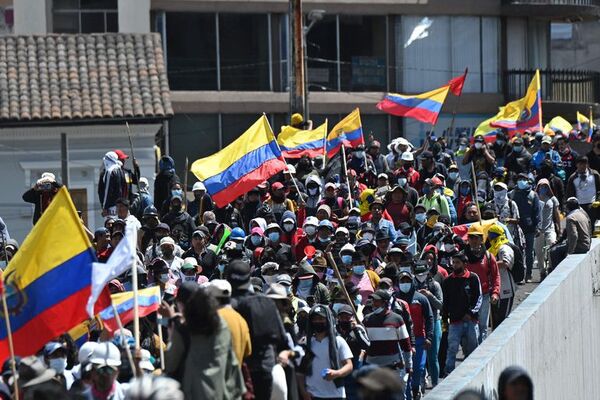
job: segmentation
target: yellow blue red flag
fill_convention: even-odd
[[[245,132],[229,145],[211,156],[197,160],[191,165],[191,172],[204,184],[218,207],[223,207],[287,167],[285,163],[267,118],[263,115]]]
[[[6,291],[14,344],[16,354],[23,356],[34,354],[47,342],[71,329],[87,319],[85,305],[90,294],[92,265],[95,260],[95,253],[89,240],[66,188],[62,187],[57,193],[3,273],[4,287]],[[6,359],[9,355],[6,325],[0,322],[0,359]],[[97,303],[99,307],[105,307],[106,301]]]
[[[541,127],[542,115],[541,92],[541,87],[539,70],[537,70],[529,85],[525,96],[520,99],[507,103],[505,106],[501,107],[498,113],[490,123],[491,126],[508,129],[512,133],[518,132],[537,127]]]
[[[560,131],[567,134],[574,128],[567,120],[560,116],[555,117],[546,124],[544,128],[545,131],[550,130],[554,132]]]
[[[365,139],[363,136],[362,124],[360,121],[360,110],[356,107],[351,113],[347,115],[339,122],[335,125],[327,137],[327,140],[325,144],[327,147],[327,157],[332,157],[340,150],[342,146],[351,147],[357,147],[365,143]]]
[[[278,136],[277,141],[281,149],[283,156],[287,158],[299,158],[303,156],[315,157],[323,154],[326,141],[327,131],[327,120],[322,125],[312,130],[303,130],[295,128],[291,126],[284,126]]]
[[[140,318],[148,315],[158,310],[161,300],[160,286],[153,286],[148,288],[138,290],[138,308]],[[111,295],[112,304],[115,306],[120,317],[122,325],[126,325],[134,319],[133,296],[133,291],[117,293]],[[111,305],[100,312],[98,315],[105,329],[111,333],[115,331],[119,328],[114,311]]]
[[[410,117],[426,123],[435,124],[437,120],[445,100],[450,89],[450,85],[447,85],[425,93],[414,95],[406,95],[394,93],[389,93],[385,95],[384,99],[377,104],[378,109],[392,115],[406,117]],[[462,92],[462,84],[460,89]]]

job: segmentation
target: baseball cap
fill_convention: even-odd
[[[353,311],[350,305],[346,304],[344,304],[338,309],[337,314],[338,315],[343,314],[347,314],[354,315]]]
[[[290,275],[286,274],[279,274],[276,279],[276,283],[277,283],[284,286],[291,286],[292,284],[292,279]]]
[[[167,231],[170,232],[170,226],[168,224],[164,223],[160,223],[155,227],[155,231],[156,230],[162,229]]]
[[[51,341],[44,346],[44,353],[47,357],[48,356],[52,354],[56,351],[60,349],[65,349],[65,348],[61,343],[53,341]]]
[[[251,234],[257,234],[261,236],[265,235],[264,234],[264,232],[262,228],[258,227],[253,227],[251,231]]]
[[[273,284],[270,284],[266,292],[266,296],[273,299],[279,300],[283,300],[288,299],[288,297],[286,287],[280,284],[276,283],[271,283]]]
[[[273,185],[271,187],[273,191],[281,189],[285,188],[284,187],[282,183],[277,181],[278,182],[273,183]]]
[[[307,226],[310,225],[315,226],[315,227],[319,225],[319,221],[316,217],[312,216],[305,218],[305,220],[303,226]]]
[[[543,143],[552,144],[552,138],[550,136],[546,135],[542,138],[541,143]]]
[[[493,185],[495,189],[495,187],[499,187],[504,190],[508,190],[508,189],[507,185],[503,182],[497,182]]]
[[[181,265],[181,270],[187,269],[191,269],[196,270],[198,263],[195,257],[186,257],[182,266]]]
[[[336,187],[335,183],[331,182],[327,182],[329,183],[326,183],[324,188],[326,189],[331,188],[335,189]]]
[[[336,236],[338,233],[342,233],[346,235],[349,235],[349,232],[347,228],[345,227],[338,227],[335,232]]]
[[[322,317],[327,318],[327,309],[325,306],[318,304],[317,304],[310,310],[309,315],[311,318],[313,315],[317,315]]]
[[[242,288],[242,284],[248,284],[250,277],[250,265],[246,262],[242,260],[234,260],[230,262],[225,271],[229,281],[238,287]]]
[[[434,158],[433,153],[431,151],[427,150],[422,153],[422,158],[429,159],[430,159]]]
[[[369,297],[374,299],[376,300],[380,300],[389,301],[391,297],[389,293],[387,291],[383,290],[380,289],[371,294]]]
[[[145,349],[141,349],[140,353],[140,357],[139,366],[142,370],[149,371],[151,371],[150,372],[155,370],[155,368],[151,361],[151,355],[149,351]]]
[[[174,239],[169,236],[165,236],[167,237],[163,237],[160,241],[160,246],[165,245],[163,244],[168,244],[174,246],[175,244],[175,243]]]
[[[124,160],[129,158],[129,157],[126,153],[119,149],[115,150],[114,151],[114,152],[119,160]]]
[[[319,229],[323,227],[327,228],[332,232],[334,232],[334,229],[333,225],[330,220],[325,219],[325,220],[320,221],[319,225]]]
[[[207,235],[203,230],[198,229],[194,231],[192,235],[193,238],[196,237],[204,238],[208,236]]]
[[[90,363],[100,367],[104,366],[117,367],[121,365],[121,357],[119,349],[111,342],[102,342],[97,345],[94,349],[90,358]]]
[[[407,151],[403,153],[402,152],[401,160],[404,161],[414,161],[414,156],[412,152],[411,151]]]
[[[388,179],[388,175],[385,173],[381,173],[376,177],[379,179],[386,179],[386,180]]]
[[[232,290],[232,286],[227,280],[219,279],[214,279],[206,284],[206,289],[210,295],[219,298],[227,298],[231,297]]]

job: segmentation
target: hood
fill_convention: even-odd
[[[120,166],[120,162],[116,153],[111,151],[112,152],[107,152],[103,158],[103,162],[105,170],[109,172],[116,168]]]
[[[534,389],[532,380],[528,373],[522,368],[518,366],[510,366],[504,369],[500,375],[498,383],[498,395],[499,400],[503,400],[506,399],[505,394],[506,386],[517,379],[521,378],[525,379],[529,388],[529,392],[527,398],[529,400],[533,400],[533,395]]]
[[[299,267],[298,271],[294,277],[293,282],[293,284],[297,284],[298,281],[300,276],[308,275],[309,274],[313,275],[313,281],[316,279],[318,282],[319,278],[311,264],[307,262],[309,261],[304,260],[299,263]]]
[[[317,183],[319,186],[320,187],[322,186],[322,182],[319,176],[315,175],[310,175],[306,178],[305,182],[305,186],[306,186],[311,182]]]
[[[256,222],[263,231],[263,232],[266,230],[267,226],[266,220],[264,218],[258,217],[251,220],[249,225],[253,224],[252,223],[252,222]]]
[[[535,192],[539,192],[540,186],[546,184],[549,188],[551,196],[555,196],[554,195],[552,188],[548,179],[544,178],[543,178],[539,180],[536,186]]]
[[[160,171],[167,171],[174,170],[175,166],[174,159],[169,156],[164,156],[160,159],[159,163],[159,167]]]
[[[292,219],[294,220],[294,224],[297,225],[297,219],[295,213],[291,211],[287,210],[283,213],[281,220],[281,225],[282,225],[284,220],[287,219]]]

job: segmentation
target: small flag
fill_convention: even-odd
[[[327,157],[331,158],[340,150],[342,145],[348,147],[355,148],[360,145],[364,144],[364,140],[359,108],[357,108],[336,124],[327,137],[326,143],[327,153]]]
[[[149,288],[138,290],[138,301],[139,317],[142,318],[158,310],[161,300],[160,287],[154,286]],[[117,293],[111,295],[112,304],[116,307],[123,326],[127,325],[129,322],[133,321],[134,315],[134,310],[133,291]],[[105,328],[111,333],[119,329],[112,305],[99,312],[99,316]]]
[[[425,123],[429,123],[433,125],[437,122],[438,117],[449,90],[449,86],[447,85],[442,87],[425,93],[414,95],[406,95],[394,93],[389,93],[385,95],[384,99],[377,104],[378,109],[392,115],[414,118]]]
[[[460,76],[451,79],[448,83],[451,92],[456,96],[461,96],[467,74],[468,72],[468,68],[466,68],[464,74]]]
[[[278,134],[277,141],[280,146],[283,156],[287,158],[299,158],[303,156],[314,157],[319,156],[323,154],[327,133],[327,120],[322,125],[312,130],[302,130],[289,126],[283,127],[281,132]]]

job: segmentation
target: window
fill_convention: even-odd
[[[91,33],[118,32],[118,0],[54,0],[53,5],[53,31],[56,33]]]
[[[337,24],[335,15],[326,15],[323,19],[315,24],[306,36],[307,66],[307,77],[308,91],[338,91],[338,67],[337,44]]]
[[[469,74],[464,87],[465,92],[486,92],[497,93],[499,89],[499,19],[494,17],[446,16],[402,16],[396,26],[396,51],[398,91],[413,93],[429,91],[444,84],[450,79],[463,73],[465,68],[469,67]]]
[[[190,165],[196,160],[214,153],[219,150],[219,127],[218,114],[183,114],[177,113],[169,123],[169,128],[171,156],[177,161],[176,167],[179,176],[183,179],[185,158],[187,157]]]

